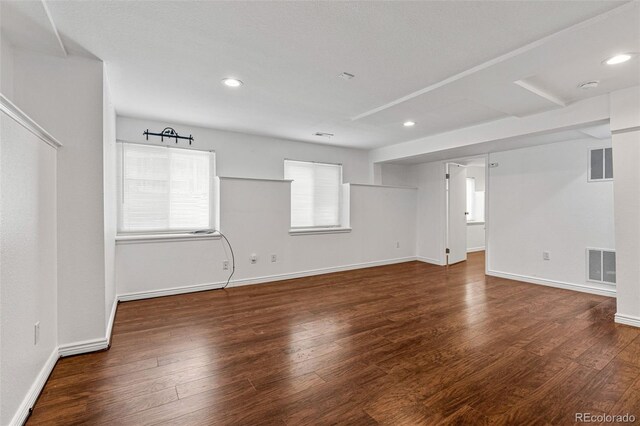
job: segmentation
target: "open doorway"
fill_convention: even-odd
[[[447,265],[467,261],[467,253],[485,250],[486,233],[485,221],[486,181],[486,157],[476,157],[446,162],[446,248],[446,255]]]

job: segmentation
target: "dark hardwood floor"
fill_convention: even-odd
[[[125,425],[158,424],[193,425],[228,424],[487,424],[573,424],[576,412],[630,414],[640,418],[640,329],[613,324],[614,299],[484,276],[484,254],[476,253],[465,263],[446,268],[413,262],[279,282],[275,283],[123,303],[119,307],[110,351],[61,359],[48,380],[28,424],[104,424]]]

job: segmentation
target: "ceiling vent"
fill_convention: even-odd
[[[586,90],[597,88],[599,84],[599,81],[595,80],[591,81],[589,81],[581,83],[578,87],[581,89]]]
[[[344,72],[337,77],[344,79],[345,80],[349,80],[355,77],[356,76],[350,73]]]
[[[313,135],[320,137],[330,138],[334,136],[334,134],[333,133],[321,132],[317,132]]]

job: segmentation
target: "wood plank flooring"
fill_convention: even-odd
[[[219,424],[401,424],[572,424],[576,412],[640,415],[640,330],[614,324],[615,299],[484,276],[484,253],[474,253],[467,262],[447,268],[413,262],[252,286],[122,303],[118,309],[111,350],[59,360],[29,419],[28,424],[206,425]]]

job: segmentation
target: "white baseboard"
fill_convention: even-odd
[[[114,295],[114,298],[106,330],[107,346],[109,346],[111,342],[111,340],[112,332],[115,320],[116,310],[117,312],[118,299],[117,295]]]
[[[43,388],[58,359],[62,357],[92,352],[107,349],[110,344],[111,333],[115,319],[115,315],[117,308],[117,298],[115,298],[112,307],[107,325],[106,336],[102,338],[62,345],[55,347],[36,378],[11,422],[10,425],[20,426],[24,424],[28,416]]]
[[[417,260],[424,263],[427,263],[439,266],[445,266],[445,262],[444,264],[441,260],[435,259],[419,256],[417,256],[416,259]]]
[[[259,277],[233,280],[230,282],[228,287],[237,287],[241,286],[259,284],[311,276],[371,267],[381,266],[418,260],[414,255],[409,257],[398,258],[379,261],[366,262],[355,264],[302,271],[298,272],[272,275]],[[207,283],[163,289],[139,292],[120,294],[117,296],[119,301],[126,301],[137,300],[202,291],[217,289],[223,287],[226,282],[216,282],[214,283]]]
[[[9,424],[12,426],[19,426],[23,425],[27,418],[45,384],[59,357],[57,347],[54,347],[49,357],[36,377],[34,382],[19,407],[13,418]]]
[[[473,248],[469,248],[467,249],[467,253],[477,252],[481,251],[485,251],[485,247],[477,247]]]
[[[111,333],[115,319],[115,315],[117,307],[117,298],[115,298],[112,307],[107,325],[106,334],[105,338],[96,339],[80,342],[62,345],[52,348],[54,349],[39,373],[11,422],[10,425],[20,426],[24,424],[28,416],[43,388],[58,359],[62,357],[97,351],[107,349],[110,343]]]
[[[577,284],[541,278],[509,273],[499,271],[487,270],[486,275],[513,280],[559,288],[604,296],[615,297],[616,293],[615,289],[600,288],[582,284]]]
[[[118,300],[117,296],[116,296],[112,305],[106,329],[105,337],[61,345],[58,348],[59,356],[63,357],[98,351],[108,349],[110,345],[112,331],[114,323]]]
[[[62,345],[59,346],[59,353],[60,357],[64,357],[74,355],[93,352],[101,350],[107,349],[109,345],[108,339],[105,337],[103,338],[93,339],[84,341],[71,343]]]
[[[616,313],[614,318],[616,323],[632,326],[636,327],[640,327],[640,317],[629,315],[624,314]]]

